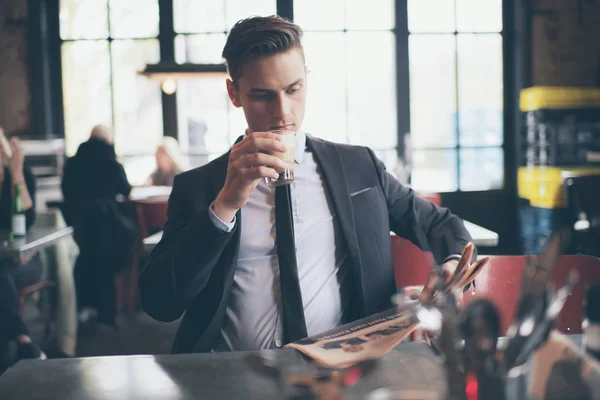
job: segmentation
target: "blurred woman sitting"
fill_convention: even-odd
[[[178,141],[172,137],[164,136],[155,154],[157,167],[149,177],[145,183],[145,186],[173,186],[174,177],[185,170],[183,159],[183,155],[181,154]]]
[[[32,342],[29,332],[22,319],[20,313],[18,290],[22,288],[39,282],[42,272],[42,265],[38,257],[32,255],[14,259],[6,259],[0,260],[0,373],[12,363],[9,357],[9,344],[14,341],[17,345],[17,358],[46,359],[45,355],[38,345]],[[9,149],[0,144],[0,230],[11,231],[12,206],[15,193],[15,186],[19,185],[21,199],[25,213],[25,224],[28,229],[35,222],[35,180],[33,174],[24,165],[24,155],[22,147],[17,138],[11,138],[8,145]]]

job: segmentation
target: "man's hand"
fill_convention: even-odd
[[[228,222],[233,220],[235,213],[247,203],[251,192],[263,178],[268,177],[278,179],[280,171],[284,171],[286,167],[285,163],[275,156],[268,154],[272,152],[285,152],[285,147],[280,140],[280,136],[269,132],[253,132],[245,136],[243,140],[233,146],[229,158],[228,168],[226,180],[213,205],[213,211],[220,220]]]
[[[428,276],[425,284],[419,296],[419,300],[424,304],[430,302],[434,295],[438,287],[439,283],[437,275],[432,271]],[[459,260],[450,260],[445,263],[441,265],[444,277],[446,283],[451,279],[454,274],[459,263]],[[457,302],[461,302],[463,295],[462,288],[456,288],[453,293]]]

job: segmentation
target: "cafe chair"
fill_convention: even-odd
[[[166,222],[167,218],[168,197],[155,197],[147,199],[134,201],[137,219],[140,231],[140,236],[142,240],[147,237],[161,230]]]
[[[49,280],[43,280],[37,283],[18,289],[19,308],[19,312],[22,317],[24,310],[25,301],[27,297],[44,289],[48,288],[52,288],[56,287],[56,282]],[[52,321],[52,316],[47,314],[46,316],[44,312],[40,312],[44,320],[44,334],[47,335],[50,333],[50,325]]]
[[[465,307],[471,302],[479,298],[487,298],[495,304],[501,316],[501,331],[505,333],[513,318],[520,295],[523,269],[528,256],[490,256],[490,265],[478,275],[476,281],[476,287],[470,289],[464,293],[461,307]],[[584,307],[585,291],[590,284],[600,283],[600,258],[584,255],[562,255],[554,273],[553,284],[556,289],[563,285],[570,270],[574,269],[579,273],[579,278],[567,301],[557,321],[557,329],[566,334],[578,334],[582,333],[581,325],[584,318]],[[418,256],[415,250],[407,258],[403,250],[409,245],[404,239],[392,235],[392,247],[397,287],[408,288],[412,286],[424,284],[431,266],[427,253],[421,252]]]
[[[563,173],[564,188],[569,216],[569,220],[573,234],[571,250],[576,253],[580,253],[600,257],[600,199],[597,194],[600,193],[600,175],[579,175],[571,173]]]
[[[417,246],[408,240],[391,233],[392,249],[392,254],[394,262],[394,266],[397,285],[398,287],[402,286],[423,285],[428,274],[433,260],[431,253],[424,252]],[[441,196],[436,193],[419,193],[418,196],[431,201],[435,204],[441,206]]]
[[[404,287],[424,284],[432,265],[433,259],[431,253],[422,251],[420,248],[408,240],[393,234],[391,235],[392,251],[392,256],[394,264],[394,268],[397,287]]]
[[[127,310],[130,314],[134,312],[137,304],[137,290],[139,271],[139,265],[143,258],[149,256],[149,253],[145,252],[143,246],[143,239],[161,230],[166,222],[167,216],[168,197],[161,196],[131,201],[132,202],[139,231],[139,236],[132,250],[132,255],[131,266],[117,276],[116,284],[117,292],[117,306],[120,311],[126,301]]]
[[[464,295],[461,307],[465,307],[471,302],[479,298],[486,298],[493,302],[498,310],[501,317],[501,332],[506,332],[514,316],[521,291],[523,268],[527,260],[527,256],[490,256],[490,263],[487,269],[481,271],[476,280],[476,287],[473,291],[469,289]],[[579,279],[569,295],[564,307],[557,320],[557,329],[564,334],[581,334],[584,317],[584,303],[586,290],[589,285],[595,283],[600,283],[600,259],[595,257],[583,255],[564,255],[560,257],[554,273],[553,284],[555,290],[564,285],[568,273],[573,269],[577,271]]]

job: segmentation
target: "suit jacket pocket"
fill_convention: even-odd
[[[389,222],[387,214],[387,206],[384,198],[377,189],[374,187],[362,191],[351,198],[354,211],[355,225],[362,253],[366,254],[371,253],[374,258],[371,262],[380,261],[380,256],[376,250],[380,243],[376,243],[382,240],[381,235],[389,235]]]
[[[353,197],[358,195],[365,194],[375,188],[376,187],[368,187],[363,189],[350,193],[350,197]]]

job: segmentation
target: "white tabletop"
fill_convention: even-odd
[[[497,246],[499,238],[498,234],[480,226],[474,224],[468,221],[464,221],[465,228],[468,230],[476,246],[491,247]],[[144,251],[151,251],[162,238],[162,230],[144,239]]]
[[[0,259],[20,257],[30,254],[52,245],[57,241],[70,235],[74,232],[72,227],[57,228],[51,227],[43,227],[33,226],[28,230],[27,234],[23,237],[10,238],[9,232],[0,232]]]
[[[164,231],[160,231],[148,237],[143,240],[144,247],[144,251],[151,252],[161,239]]]
[[[129,198],[132,200],[141,200],[150,198],[155,197],[169,197],[173,188],[169,186],[149,186],[147,187],[136,187],[132,188]]]
[[[470,234],[476,246],[491,247],[498,246],[499,236],[496,232],[494,232],[480,226],[474,224],[468,221],[464,221],[464,225],[467,230]]]

